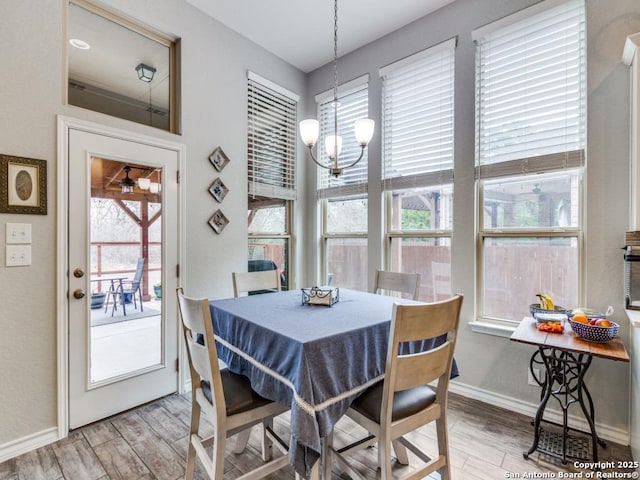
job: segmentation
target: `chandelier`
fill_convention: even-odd
[[[342,147],[342,137],[338,135],[338,78],[337,71],[338,49],[337,45],[338,41],[338,11],[337,0],[334,0],[334,47],[333,70],[334,75],[333,98],[333,102],[334,116],[333,120],[334,134],[325,136],[325,150],[330,160],[330,164],[326,165],[319,162],[313,151],[313,148],[317,142],[319,135],[319,122],[315,119],[307,119],[300,122],[300,135],[303,142],[306,145],[313,160],[317,165],[323,168],[328,169],[331,175],[337,178],[342,174],[343,170],[354,166],[362,159],[365,150],[373,135],[375,123],[373,120],[367,118],[357,119],[354,125],[356,140],[361,149],[360,153],[357,159],[343,166],[339,166],[339,157]]]

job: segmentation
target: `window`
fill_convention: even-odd
[[[586,132],[585,111],[585,17],[583,0],[558,1],[548,0],[475,31],[476,51],[476,177],[479,187],[478,217],[480,250],[478,310],[481,318],[508,322],[520,320],[537,293],[548,293],[558,305],[577,305],[581,297],[580,273],[582,250],[582,181]]]
[[[173,38],[100,7],[91,0],[70,0],[68,4],[68,77],[67,100],[68,104],[151,126],[176,133],[180,133],[179,121],[177,72],[179,68],[179,39]],[[127,51],[126,55],[121,51],[124,47]]]
[[[291,204],[296,197],[295,177],[297,103],[299,96],[249,71],[248,80],[248,222],[249,246],[249,270],[260,269],[273,265],[280,270],[284,290],[289,286],[290,276]]]
[[[450,268],[452,223],[453,179],[454,59],[456,40],[452,39],[381,69],[383,113],[382,131],[383,145],[383,173],[382,188],[385,192],[386,211],[387,265],[391,270],[409,273],[421,273],[420,300],[433,301],[449,297],[451,292]]]
[[[367,195],[367,154],[366,149],[363,158],[354,166],[345,170],[339,178],[330,177],[328,170],[318,167],[318,197],[323,207],[323,233],[322,250],[324,282],[333,285],[366,291],[368,287],[368,260],[367,227],[368,204]],[[353,162],[359,156],[361,149],[356,141],[353,126],[356,119],[368,117],[368,89],[367,80],[358,79],[340,87],[338,111],[338,133],[344,139],[340,159],[340,166]],[[324,146],[324,137],[334,134],[334,113],[333,92],[317,96],[320,128],[320,137],[317,145]],[[327,165],[331,162],[323,148],[318,148],[319,163]]]

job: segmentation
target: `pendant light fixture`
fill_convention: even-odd
[[[122,194],[132,194],[134,191],[135,181],[130,178],[129,173],[132,167],[126,166],[123,169],[125,173],[125,178],[121,182]]]
[[[331,175],[337,178],[342,174],[343,170],[351,167],[357,164],[362,158],[365,150],[373,135],[375,124],[373,120],[365,118],[356,120],[354,125],[356,140],[361,149],[360,153],[357,159],[346,165],[341,167],[339,164],[339,156],[341,152],[342,144],[342,137],[338,135],[338,78],[337,71],[338,49],[338,9],[337,0],[334,0],[334,50],[333,67],[334,75],[333,98],[334,117],[333,119],[334,133],[325,137],[325,149],[328,156],[331,161],[329,166],[319,162],[312,149],[316,145],[319,135],[319,122],[315,119],[308,119],[301,121],[299,125],[301,138],[303,142],[308,149],[312,159],[319,166],[329,170]]]

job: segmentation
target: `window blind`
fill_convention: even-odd
[[[299,97],[279,86],[249,71],[248,87],[248,190],[250,195],[291,200],[296,199],[295,176],[297,108]]]
[[[476,178],[483,178],[552,170],[583,165],[586,132],[585,111],[585,23],[584,0],[557,1],[548,0],[515,14],[516,21],[509,22],[509,17],[475,31],[473,35],[476,45]]]
[[[360,154],[361,149],[356,141],[354,129],[355,119],[368,118],[368,84],[364,82],[338,95],[338,133],[343,139],[342,150],[339,156],[339,165],[344,166],[356,160]],[[366,148],[363,157],[355,166],[344,170],[339,178],[332,177],[327,169],[318,168],[318,198],[337,198],[367,192],[367,173],[368,165]],[[319,162],[325,165],[330,165],[330,160],[325,150],[324,143],[326,137],[334,134],[334,109],[332,93],[331,96],[320,101],[318,108],[320,128],[320,134],[317,146],[318,158]]]
[[[436,185],[453,182],[454,91],[455,48],[457,42],[454,38],[381,69],[383,105],[382,120],[383,155],[383,190],[389,190]]]

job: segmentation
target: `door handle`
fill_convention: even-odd
[[[81,278],[83,277],[85,273],[83,269],[79,268],[75,268],[77,269],[74,269],[73,274],[75,278]]]
[[[74,298],[79,299],[81,299],[85,297],[85,293],[84,290],[80,289],[76,289],[73,293]]]

